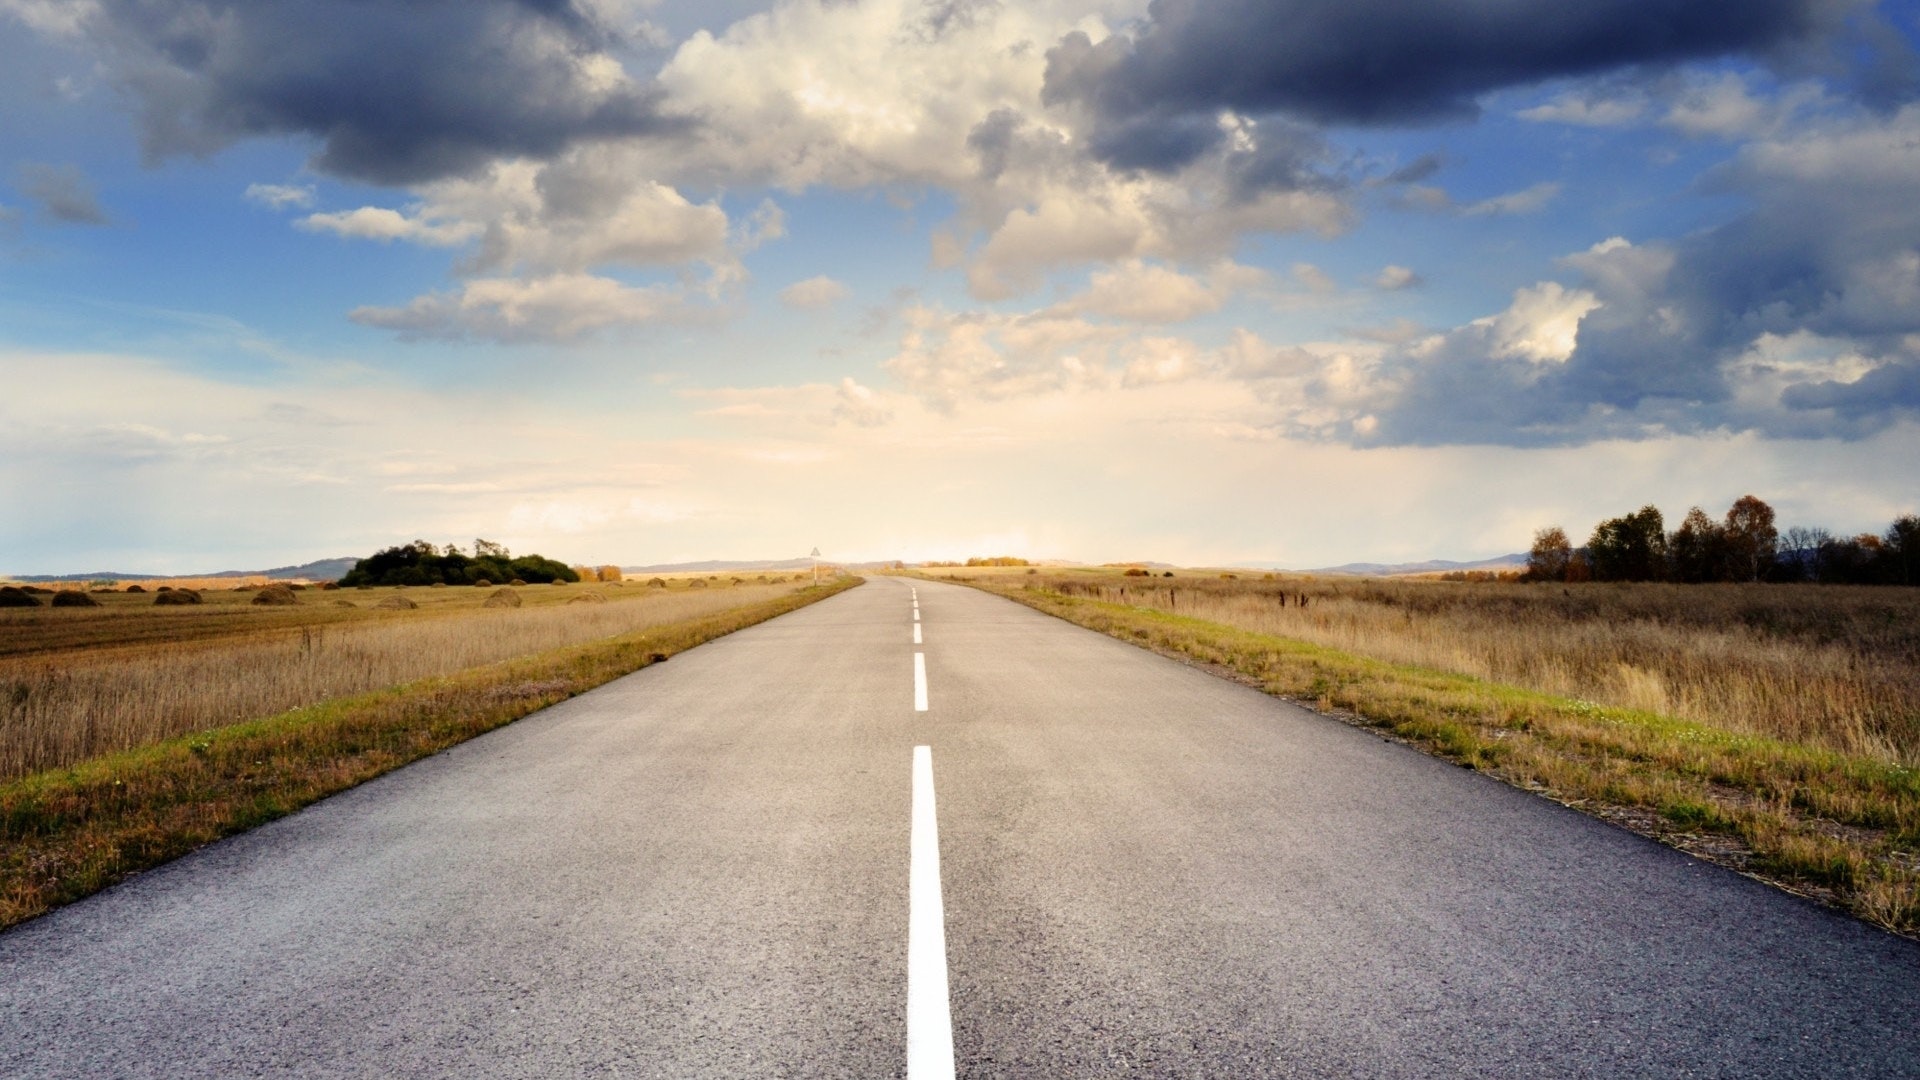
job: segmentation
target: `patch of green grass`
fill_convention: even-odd
[[[335,699],[263,719],[184,736],[0,784],[0,928],[22,922],[221,838],[259,825],[699,644],[794,610],[860,583],[859,578],[840,578],[775,599],[593,643],[532,655],[379,691]]]

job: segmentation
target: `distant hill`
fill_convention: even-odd
[[[1454,571],[1497,571],[1524,568],[1528,558],[1527,553],[1515,553],[1477,561],[1463,562],[1440,560],[1401,564],[1353,563],[1304,571],[1306,573],[1358,576],[1392,576],[1439,573]]]
[[[238,578],[262,576],[277,579],[303,579],[313,581],[337,580],[350,570],[358,560],[355,556],[320,560],[295,566],[286,566],[263,570],[235,570],[190,574],[162,574],[106,571],[61,575],[20,575],[10,579],[30,583],[81,582],[99,580],[115,580],[132,581],[177,578]]]

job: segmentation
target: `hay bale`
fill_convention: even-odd
[[[53,590],[44,587],[28,584],[19,586],[20,591],[30,594],[50,594]]]
[[[148,590],[139,585],[135,584],[126,587],[125,592],[132,594],[137,593],[144,593]]]
[[[61,590],[53,594],[51,601],[51,607],[96,607],[100,606],[99,602],[86,593],[76,590]]]
[[[376,608],[392,610],[412,610],[417,608],[418,604],[407,597],[396,594],[385,598],[376,605]]]
[[[332,602],[333,606],[349,608],[354,608],[357,606],[351,601],[343,599],[337,599]]]
[[[521,607],[523,602],[520,596],[504,586],[492,593],[484,603],[482,607],[493,608],[516,608]]]
[[[318,586],[321,591],[333,591],[339,589],[339,585],[337,581],[327,581],[322,583]]]
[[[293,591],[303,591],[308,587],[304,584],[296,582],[285,583],[285,587]]]
[[[474,579],[473,586],[477,588],[485,588],[492,587],[492,582],[488,579],[483,577]]]
[[[156,591],[160,593],[167,593],[173,591],[173,587],[164,585],[158,587]]]
[[[429,587],[432,588],[446,588],[447,584],[443,581],[431,583]]]
[[[156,595],[155,606],[172,606],[195,605],[203,603],[203,597],[197,592],[190,589],[169,589]]]
[[[0,587],[0,608],[39,607],[40,603],[36,598],[24,589],[13,586]]]
[[[650,579],[646,582],[647,587],[652,588],[659,588],[663,589],[667,587],[667,582],[663,579],[657,576]]]
[[[709,587],[706,580],[698,578],[694,578],[688,582],[688,588],[697,588],[704,589]]]
[[[528,583],[522,579],[514,578],[507,583],[512,587],[522,587]]]
[[[571,604],[582,603],[605,603],[606,599],[604,595],[597,593],[588,592],[577,595],[569,599],[567,603]]]
[[[292,590],[283,585],[276,584],[264,587],[254,596],[251,602],[256,605],[285,606],[297,604],[297,598]]]

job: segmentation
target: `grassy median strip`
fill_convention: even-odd
[[[0,928],[22,922],[219,839],[259,825],[699,644],[810,604],[859,583],[858,578],[842,578],[776,598],[586,644],[565,647],[386,689],[329,700],[266,718],[178,737],[0,784]]]
[[[1421,749],[1641,832],[1718,863],[1844,908],[1882,928],[1909,935],[1920,933],[1920,771],[1885,759],[1726,730],[1640,710],[1607,706],[1428,668],[1371,659],[1340,650],[1147,608],[1074,596],[1011,579],[958,579],[1058,617],[1168,655],[1200,661],[1266,691],[1393,735]]]

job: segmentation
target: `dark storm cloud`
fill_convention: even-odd
[[[38,204],[43,214],[49,219],[67,224],[104,225],[110,220],[99,204],[90,184],[78,167],[30,163],[20,167],[18,187],[21,193]]]
[[[1157,130],[1190,115],[1210,116],[1225,108],[1248,114],[1281,114],[1320,124],[1405,124],[1474,115],[1476,96],[1498,88],[1642,65],[1655,65],[1733,54],[1766,54],[1815,39],[1841,24],[1847,0],[1504,0],[1421,0],[1153,0],[1144,28],[1134,35],[1116,34],[1095,45],[1084,32],[1071,33],[1049,52],[1044,97],[1048,103],[1077,102],[1091,107],[1101,122],[1100,149],[1111,161],[1144,156],[1164,165],[1172,150],[1198,145]]]
[[[146,149],[151,157],[211,152],[244,137],[301,134],[320,140],[315,166],[337,175],[383,183],[408,183],[466,173],[500,155],[551,156],[578,140],[655,133],[672,126],[658,115],[656,92],[623,76],[607,79],[607,59],[622,43],[617,33],[569,0],[278,0],[105,0],[87,32],[102,48],[111,72],[136,100]]]

